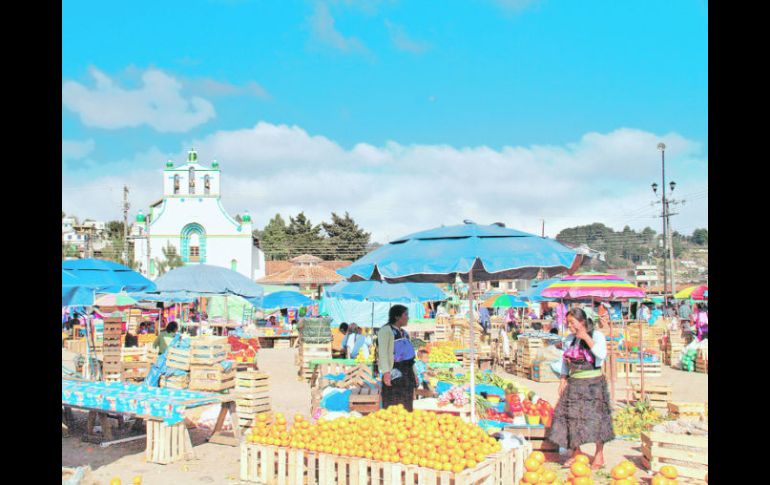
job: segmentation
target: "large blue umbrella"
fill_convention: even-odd
[[[137,272],[124,265],[111,261],[96,259],[62,260],[62,269],[72,275],[80,286],[94,288],[101,293],[117,293],[122,291],[131,292],[155,290],[155,284]]]
[[[458,275],[472,286],[472,280],[533,279],[541,270],[550,277],[566,271],[576,271],[583,259],[573,250],[553,240],[507,228],[501,224],[481,225],[466,221],[463,225],[442,227],[409,235],[395,240],[371,252],[347,267],[340,268],[337,272],[352,281],[363,280],[383,280],[391,282],[440,282],[453,283]],[[473,311],[471,311],[470,334],[471,361],[471,395],[475,395],[475,365]],[[471,399],[471,419],[475,422],[475,401]],[[469,299],[472,307],[473,292],[469,290]]]
[[[264,295],[262,287],[236,271],[217,266],[200,264],[175,268],[157,278],[155,282],[157,292],[166,293],[176,293],[181,292],[202,294],[202,296],[213,295],[236,295],[246,298],[260,298]]]
[[[196,300],[197,295],[192,293],[182,292],[169,293],[169,292],[154,293],[146,292],[136,292],[128,294],[129,296],[139,301],[157,302],[176,303],[190,303]]]
[[[447,295],[437,285],[429,283],[398,283],[394,284],[378,281],[369,281],[347,282],[343,281],[325,289],[327,296],[336,298],[360,301],[381,302],[401,302],[406,303],[426,301],[438,301],[447,300]]]
[[[314,300],[296,291],[280,291],[278,292],[271,293],[263,298],[262,303],[262,307],[267,309],[282,308],[295,308],[315,304]]]
[[[62,270],[62,307],[67,306],[87,306],[93,304],[97,287],[82,284],[72,273]]]
[[[371,252],[347,267],[340,268],[337,272],[351,281],[368,280],[384,280],[390,282],[433,282],[454,283],[456,274],[466,281],[472,268],[474,280],[533,279],[541,269],[550,277],[578,267],[582,259],[575,251],[554,240],[496,225],[479,225],[471,222],[461,225],[442,227],[409,235],[395,240]]]

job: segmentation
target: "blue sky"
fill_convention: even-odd
[[[460,1],[188,1],[151,2],[63,2],[63,208],[84,217],[113,218],[111,202],[120,183],[138,186],[132,193],[136,210],[160,195],[160,176],[155,186],[135,183],[160,170],[166,158],[178,159],[194,143],[203,161],[218,157],[223,168],[223,202],[233,213],[249,209],[259,225],[277,212],[305,211],[320,220],[332,210],[348,210],[382,238],[472,216],[488,223],[503,217],[514,227],[534,231],[546,217],[548,233],[576,223],[599,221],[618,227],[653,198],[648,184],[660,178],[655,139],[668,140],[667,169],[677,180],[681,194],[694,194],[691,205],[678,216],[682,232],[707,225],[708,103],[707,2],[702,0],[660,1],[472,0]],[[404,222],[416,190],[440,181],[457,192],[469,178],[463,173],[448,177],[447,169],[463,172],[476,172],[471,193],[452,199],[433,194],[420,198],[425,212],[410,225]],[[313,196],[314,190],[292,188],[293,199],[274,195],[289,185],[307,186],[307,170],[346,174],[340,197]],[[588,181],[602,184],[576,206],[573,198]],[[380,187],[387,196],[377,202],[360,187]],[[652,217],[627,221],[632,227],[659,226]],[[85,199],[105,198],[97,210]],[[235,179],[228,192],[228,163]],[[623,163],[634,176],[611,167]],[[446,217],[446,206],[455,207],[458,213]],[[562,170],[580,161],[582,170]],[[537,184],[541,192],[528,193]]]

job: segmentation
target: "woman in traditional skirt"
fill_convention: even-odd
[[[401,404],[409,411],[413,410],[414,391],[418,384],[414,368],[415,360],[415,352],[408,335],[402,328],[406,326],[408,319],[408,309],[402,305],[394,305],[389,312],[389,320],[387,324],[382,326],[378,332],[377,355],[378,367],[383,376],[382,399],[383,407]]]
[[[558,403],[554,411],[553,423],[548,436],[549,440],[571,451],[571,458],[564,464],[569,467],[580,452],[580,446],[586,443],[595,443],[596,451],[591,467],[597,469],[604,465],[603,448],[604,443],[614,439],[608,389],[601,367],[607,353],[605,336],[599,331],[594,329],[593,321],[587,317],[583,309],[575,308],[567,313],[567,323],[571,332],[567,339],[562,364]],[[601,317],[608,320],[608,315]]]

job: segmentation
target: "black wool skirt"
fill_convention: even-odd
[[[562,447],[572,450],[586,443],[607,442],[614,439],[610,403],[610,398],[606,381],[603,375],[587,379],[569,378],[567,385],[554,411],[553,423],[546,438]]]
[[[386,386],[383,381],[381,395],[383,408],[398,404],[402,404],[409,412],[413,410],[414,393],[416,386],[416,378],[411,364],[401,366],[398,362],[394,367],[398,368],[402,372],[402,376],[396,379],[391,379],[391,386]]]

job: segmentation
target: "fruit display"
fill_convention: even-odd
[[[609,483],[612,485],[637,485],[641,482],[634,476],[637,471],[637,467],[629,460],[625,460],[620,463],[611,469],[611,478]]]
[[[534,451],[524,461],[525,472],[523,478],[520,480],[519,485],[532,484],[538,484],[561,485],[562,482],[558,480],[556,472],[545,467],[545,455],[539,451]]]
[[[595,485],[595,482],[592,476],[592,471],[589,458],[585,455],[579,453],[575,458],[575,462],[569,467],[569,474],[566,480],[566,485]]]
[[[251,363],[255,362],[259,344],[258,339],[254,338],[241,338],[234,336],[228,336],[228,343],[232,349],[226,355],[226,359],[229,360],[240,363]]]
[[[625,406],[613,414],[613,427],[614,433],[618,436],[630,436],[635,438],[639,438],[642,431],[647,431],[651,430],[653,426],[664,421],[666,419],[646,401],[639,401],[634,404]]]
[[[500,422],[511,423],[514,421],[508,414],[503,412],[499,412],[489,407],[486,412],[487,419]]]
[[[675,466],[669,465],[664,465],[653,477],[650,482],[650,485],[678,485],[678,471]],[[617,483],[614,485],[618,485]]]
[[[466,405],[470,402],[467,392],[471,386],[465,385],[463,386],[455,386],[438,396],[438,405],[443,406],[451,403],[452,404],[457,407],[462,407]]]
[[[426,347],[429,353],[429,363],[457,363],[458,360],[454,352],[456,347],[453,342],[437,342],[428,344]]]
[[[501,445],[496,439],[486,434],[483,429],[450,414],[416,410],[410,413],[398,404],[358,418],[344,417],[328,421],[308,422],[300,415],[295,416],[293,424],[289,427],[282,413],[276,413],[272,424],[268,424],[270,416],[259,414],[253,427],[244,437],[248,442],[281,446],[318,452],[426,467],[444,471],[460,472],[468,468],[474,468],[491,454],[501,450]]]

